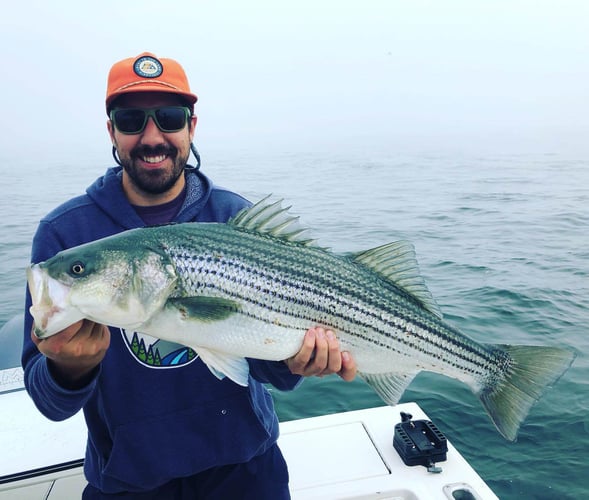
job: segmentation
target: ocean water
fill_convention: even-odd
[[[416,401],[501,498],[586,498],[589,494],[589,476],[585,473],[589,443],[589,160],[555,155],[481,156],[404,155],[382,152],[255,153],[214,151],[203,155],[203,170],[218,183],[240,192],[254,201],[270,193],[284,198],[321,244],[339,252],[361,250],[404,238],[413,242],[423,274],[446,319],[480,342],[568,346],[579,354],[571,368],[532,409],[515,442],[506,442],[495,430],[475,396],[460,382],[432,374],[420,374],[404,394],[403,401]],[[0,284],[0,327],[21,310],[30,242],[39,218],[58,203],[80,192],[111,163],[107,157],[21,163],[5,172],[0,199]],[[280,419],[285,420],[383,405],[377,395],[360,379],[348,384],[334,376],[308,380],[294,393],[273,391]]]

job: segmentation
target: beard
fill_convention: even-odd
[[[139,146],[132,149],[128,157],[119,159],[123,168],[135,186],[145,193],[154,194],[161,194],[171,189],[183,173],[189,157],[189,153],[184,156],[180,155],[178,149],[173,146],[165,145],[159,145],[155,147],[145,146]],[[165,155],[172,160],[172,167],[148,169],[141,167],[138,163],[143,156],[157,156],[159,155]]]

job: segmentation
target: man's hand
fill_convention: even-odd
[[[323,376],[335,373],[339,375],[344,381],[350,381],[354,379],[357,370],[355,362],[349,353],[340,351],[339,343],[333,331],[325,329],[321,327],[315,327],[310,329],[306,332],[301,350],[295,355],[285,361],[291,372],[294,374],[305,376]]]
[[[31,334],[32,341],[36,344],[39,351],[49,359],[49,365],[52,373],[60,384],[65,387],[71,389],[82,388],[88,381],[89,375],[100,363],[105,355],[110,343],[110,332],[107,326],[85,319],[75,323],[58,333],[45,339],[39,339],[34,333],[34,325]]]

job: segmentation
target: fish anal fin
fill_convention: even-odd
[[[417,374],[417,373],[380,373],[376,374],[370,373],[358,373],[375,391],[383,400],[383,401],[392,406],[396,405],[406,389]]]
[[[413,244],[407,241],[397,241],[352,255],[353,259],[358,263],[362,264],[407,293],[426,309],[441,319],[442,315],[439,308],[420,273]]]
[[[187,320],[193,319],[207,322],[218,321],[226,319],[240,310],[240,305],[236,302],[222,298],[203,296],[197,296],[193,297],[184,297],[167,299],[166,307],[177,309],[183,317]]]

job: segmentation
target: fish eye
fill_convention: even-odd
[[[85,265],[81,262],[77,262],[73,263],[70,269],[71,271],[74,275],[79,275],[83,274],[85,270]]]

